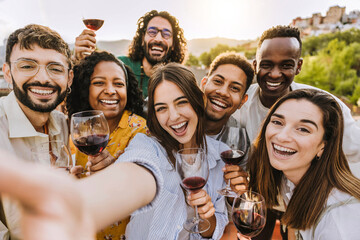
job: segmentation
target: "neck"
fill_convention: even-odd
[[[144,57],[142,61],[142,65],[144,70],[145,75],[150,76],[151,76],[153,67],[153,65],[149,63],[145,57]]]
[[[117,127],[121,119],[122,115],[123,114],[119,114],[119,117],[108,119],[107,120],[109,126],[109,130],[111,134]]]
[[[20,107],[32,125],[37,132],[45,133],[45,129],[44,128],[48,121],[50,114],[50,112],[40,112],[34,111],[27,107],[17,100],[18,103]]]
[[[206,119],[205,124],[205,133],[208,135],[214,135],[219,134],[225,125],[228,119],[227,117],[227,119],[223,119],[219,121],[211,121],[213,120]]]
[[[281,97],[277,96],[273,96],[265,95],[261,89],[260,90],[260,95],[259,93],[260,100],[263,106],[265,106],[267,108],[271,108],[274,103]],[[290,88],[283,94],[284,95],[290,92]]]

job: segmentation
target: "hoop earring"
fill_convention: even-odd
[[[66,91],[67,91],[67,95],[69,95],[71,92],[72,90],[69,86]]]

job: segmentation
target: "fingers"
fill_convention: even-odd
[[[74,51],[76,59],[81,60],[79,59],[83,59],[86,55],[88,55],[95,50],[96,45],[96,41],[95,37],[96,35],[93,31],[86,29],[76,38]]]
[[[89,171],[95,172],[103,169],[115,162],[115,158],[106,150],[105,150],[96,156],[89,156],[88,159],[87,168],[91,170]]]
[[[213,203],[211,202],[211,198],[207,193],[205,190],[202,190],[196,193],[190,193],[187,199],[188,199],[188,203],[189,205],[194,207],[196,206],[198,207],[198,211],[200,218],[207,219],[211,217],[215,214],[215,209]]]
[[[234,165],[227,165],[223,168],[224,174],[224,178],[226,182],[229,180],[230,180],[230,185],[233,191],[239,193],[240,193],[248,188],[248,175],[240,166]]]
[[[80,165],[77,165],[71,168],[70,169],[70,174],[71,174],[77,177],[77,178],[81,178],[82,173],[84,172],[84,168]]]

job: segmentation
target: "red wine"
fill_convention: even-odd
[[[258,214],[251,211],[243,210],[238,210],[234,212],[233,213],[232,218],[235,225],[237,229],[241,234],[251,238],[257,236],[262,230],[264,228],[266,219],[262,216]]]
[[[201,177],[195,176],[196,177],[191,177],[185,178],[182,182],[184,188],[190,191],[194,192],[198,191],[203,188],[206,183],[206,181],[205,179]]]
[[[86,137],[81,137],[77,139],[74,140],[74,145],[82,152],[87,155],[96,155],[102,152],[103,150],[107,145],[109,139],[109,135],[98,135],[94,134],[96,135],[90,135]]]
[[[88,28],[95,31],[101,28],[104,22],[104,20],[98,19],[83,19],[83,21],[87,28]]]
[[[241,163],[243,161],[245,154],[243,151],[239,150],[229,150],[222,152],[220,155],[222,160],[227,164],[233,165],[237,165]]]

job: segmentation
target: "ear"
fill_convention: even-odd
[[[253,61],[253,65],[255,73],[257,72],[256,66],[257,68],[257,62],[255,58]]]
[[[245,93],[242,98],[241,102],[238,108],[239,110],[241,108],[244,103],[246,103],[246,102],[248,99],[248,95]]]
[[[203,77],[203,78],[200,83],[200,87],[203,92],[205,87],[205,86],[208,80],[208,78],[207,77]]]
[[[300,72],[302,67],[303,61],[303,60],[301,57],[298,61],[297,70],[296,68],[296,73],[294,74],[298,75]]]
[[[3,66],[4,79],[5,79],[7,83],[12,84],[11,69],[8,63],[4,63]]]
[[[68,82],[68,87],[70,87],[71,86],[73,82],[74,74],[73,70],[70,70],[68,76],[69,77]]]
[[[322,142],[320,146],[320,149],[316,155],[319,159],[322,155],[325,147],[325,142]]]

